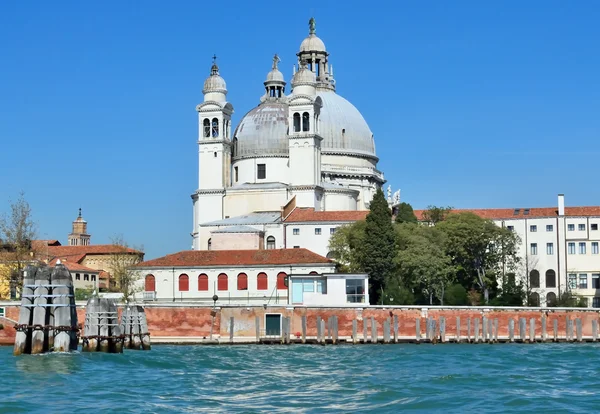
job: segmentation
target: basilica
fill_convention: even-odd
[[[279,58],[276,54],[264,81],[264,93],[258,100],[258,105],[245,114],[234,129],[231,120],[235,104],[227,101],[227,87],[215,59],[203,89],[204,101],[196,107],[198,113],[199,179],[198,188],[193,194],[193,250],[286,248],[294,247],[285,242],[284,220],[297,209],[313,214],[354,212],[363,217],[375,192],[385,182],[383,173],[378,170],[373,133],[357,108],[337,93],[332,62],[324,43],[316,34],[315,20],[310,18],[308,37],[301,41],[288,93],[285,77],[278,67]]]

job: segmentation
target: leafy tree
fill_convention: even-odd
[[[417,218],[413,210],[412,206],[408,203],[403,202],[398,205],[395,221],[397,223],[417,223]]]
[[[381,290],[386,280],[393,275],[394,271],[395,243],[395,235],[391,219],[391,213],[386,199],[382,190],[378,189],[371,202],[370,207],[370,211],[366,218],[364,241],[361,257],[361,267],[365,272],[369,274],[370,282],[370,293],[371,303],[375,304],[380,302]]]
[[[446,305],[457,306],[467,306],[470,304],[466,289],[460,284],[453,284],[446,289],[444,298],[444,302]]]
[[[75,290],[75,300],[83,301],[84,300],[88,300],[92,295],[95,289],[91,288],[78,288],[76,289]]]
[[[386,282],[382,301],[384,305],[411,305],[415,304],[415,299],[414,295],[410,289],[402,285],[399,277],[391,276]]]
[[[11,259],[10,285],[11,296],[15,296],[17,292],[20,292],[22,287],[22,271],[26,264],[30,260],[31,242],[36,238],[36,228],[35,224],[32,220],[31,208],[29,204],[26,200],[22,191],[17,200],[10,203],[10,213],[0,217],[0,238],[3,243],[3,248],[8,252]]]
[[[554,301],[550,302],[547,306],[552,307],[574,307],[587,308],[587,302],[585,298],[576,296],[570,291],[565,291],[558,297]]]
[[[142,260],[141,248],[134,250],[129,248],[128,244],[124,240],[122,236],[116,236],[112,238],[112,244],[116,247],[119,252],[111,255],[107,265],[111,277],[116,283],[116,291],[122,293],[124,302],[129,301],[135,293],[141,289],[138,283],[142,275],[134,266]]]
[[[449,207],[439,207],[431,205],[423,213],[423,219],[428,222],[434,225],[446,219],[452,210],[452,207],[448,206]]]
[[[365,219],[348,225],[339,227],[331,237],[329,241],[329,251],[338,264],[338,271],[343,272],[363,272],[362,265],[363,250],[364,244],[366,223]]]
[[[510,274],[500,291],[498,296],[490,301],[490,304],[497,306],[522,306],[527,296],[524,284],[516,281],[514,274]]]
[[[454,276],[454,270],[450,259],[444,252],[445,235],[434,227],[427,227],[405,224],[397,226],[399,248],[396,258],[399,274],[405,282],[414,284],[429,298],[429,304],[433,304],[433,297],[438,298],[443,306],[445,289],[450,285]]]
[[[520,259],[517,254],[517,247],[520,241],[516,234],[504,228],[496,226],[493,221],[484,219],[470,212],[465,212],[450,215],[436,226],[447,235],[446,252],[459,272],[459,279],[465,287],[477,285],[483,294],[485,303],[489,303],[490,288],[497,283],[498,276],[503,274],[506,270],[511,271],[517,267]]]

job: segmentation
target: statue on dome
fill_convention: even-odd
[[[314,18],[315,17],[311,17],[309,21],[309,34],[315,34],[316,32],[316,22]]]
[[[277,54],[275,54],[273,58],[273,62],[272,69],[274,70],[278,70],[278,64],[281,60]]]

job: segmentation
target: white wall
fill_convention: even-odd
[[[225,199],[225,204],[224,208],[225,213],[223,218],[230,217],[235,217],[257,211],[278,211],[289,200],[286,188],[279,188],[277,189],[234,190],[228,190]]]
[[[238,160],[233,163],[231,177],[232,175],[232,186],[248,183],[276,182],[289,183],[289,159],[286,157],[270,157],[266,158],[254,158]],[[257,164],[266,164],[266,179],[257,179]],[[235,179],[235,168],[237,168],[238,173],[237,182]]]
[[[311,306],[366,306],[369,304],[368,285],[368,275],[355,275],[331,274],[320,276],[294,276],[292,279],[290,298],[293,298],[294,292],[300,285],[294,284],[294,280],[314,280],[314,292],[303,292],[303,298],[302,305]],[[346,279],[363,279],[365,296],[363,303],[356,303],[348,302],[346,292]],[[326,294],[317,292],[317,279],[326,279]]]
[[[322,256],[326,257],[329,251],[329,241],[332,234],[330,229],[335,229],[349,223],[339,222],[322,222],[306,223],[289,223],[285,225],[286,239],[286,248],[292,248],[297,247],[302,248],[306,248]],[[294,229],[298,229],[300,234],[294,234]],[[316,229],[320,229],[320,234],[317,234]]]
[[[139,290],[144,293],[145,275],[151,274],[155,276],[156,296],[156,301],[166,301],[193,300],[213,304],[212,297],[215,293],[220,298],[217,304],[258,304],[271,303],[288,304],[288,289],[276,289],[277,283],[277,276],[281,271],[289,275],[295,273],[307,274],[314,271],[320,274],[325,273],[332,273],[336,270],[333,264],[327,265],[307,265],[263,266],[205,267],[153,268],[144,268],[140,269],[142,276],[138,282]],[[266,273],[268,277],[268,290],[257,290],[257,275],[262,272]],[[237,291],[237,276],[241,273],[245,273],[248,277],[248,290]],[[217,280],[220,273],[228,274],[228,289],[222,292],[217,289]],[[198,291],[198,276],[203,273],[208,276],[209,291]],[[178,282],[180,274],[187,274],[189,278],[189,291],[180,291]],[[136,297],[141,300],[144,294],[140,293]]]

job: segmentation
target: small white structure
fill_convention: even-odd
[[[295,305],[318,306],[364,306],[369,304],[368,285],[368,275],[366,274],[298,274],[290,276],[291,282],[291,304]]]
[[[137,300],[170,302],[185,301],[193,301],[208,305],[213,305],[213,295],[218,297],[216,304],[241,304],[256,305],[293,303],[290,293],[290,275],[303,275],[300,279],[308,292],[308,279],[312,280],[314,288],[319,295],[300,295],[300,300],[303,304],[320,305],[342,305],[355,303],[368,304],[368,296],[365,292],[368,280],[366,275],[344,275],[335,273],[335,262],[306,249],[264,249],[262,250],[239,250],[183,251],[141,263],[136,267],[142,274],[139,287],[140,293],[135,296]],[[345,283],[346,279],[351,280],[350,287]]]

